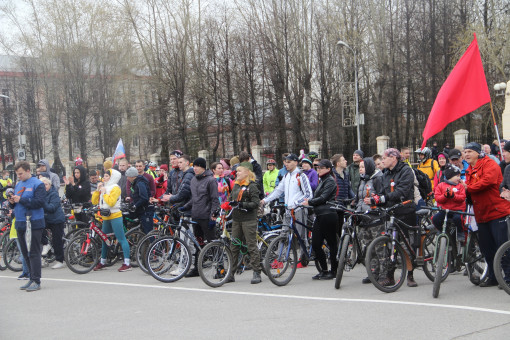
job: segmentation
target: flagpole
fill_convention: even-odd
[[[498,142],[498,147],[500,150],[500,160],[503,160],[503,156],[502,158],[503,153],[501,147],[501,142],[499,134],[499,132],[495,118],[492,102],[492,99],[490,102],[490,106],[492,118],[493,120],[496,133]]]

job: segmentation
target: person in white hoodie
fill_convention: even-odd
[[[290,211],[295,208],[294,213],[296,220],[304,224],[307,222],[307,214],[305,209],[299,207],[305,200],[313,197],[313,195],[309,180],[306,174],[302,173],[298,167],[299,157],[294,154],[289,154],[285,159],[285,166],[288,172],[279,183],[272,193],[270,194],[259,203],[263,206],[267,203],[279,198],[284,193],[284,202],[287,208],[283,223],[284,227],[290,225],[291,217]],[[300,224],[296,224],[296,227],[303,241],[307,244],[307,240],[306,237],[307,233],[304,227]]]
[[[132,270],[130,263],[130,248],[124,232],[122,213],[120,209],[121,205],[121,189],[118,183],[121,177],[121,173],[113,169],[107,169],[103,178],[103,182],[98,183],[97,190],[93,193],[91,201],[94,205],[99,204],[99,208],[103,211],[108,211],[108,214],[102,214],[103,223],[102,226],[102,231],[106,233],[115,233],[115,237],[122,247],[124,258],[124,263],[117,271],[122,272]],[[105,268],[108,247],[103,241],[100,261],[94,269],[94,271],[100,270]]]

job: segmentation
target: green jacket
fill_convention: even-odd
[[[274,191],[276,184],[275,186],[276,178],[277,180],[279,170],[275,167],[272,171],[267,170],[264,174],[263,179],[263,184],[264,192],[266,195]]]
[[[250,182],[248,186],[241,186],[236,183],[229,197],[229,201],[236,201],[240,191],[243,190],[243,192],[240,201],[239,208],[243,209],[245,210],[241,210],[236,208],[233,213],[233,221],[240,222],[257,221],[257,212],[260,204],[259,191],[257,184],[254,182]]]

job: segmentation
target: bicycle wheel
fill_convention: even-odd
[[[1,235],[0,240],[0,270],[2,271],[7,269],[7,268],[4,256],[4,251],[3,251],[5,247],[9,241],[10,240],[9,233],[10,232],[6,231]]]
[[[435,273],[434,254],[436,243],[436,234],[430,231],[425,237],[423,241],[423,258],[424,262],[423,266],[423,270],[428,279],[433,283],[435,279]],[[442,280],[444,281],[448,275],[448,271],[444,276]]]
[[[347,234],[343,238],[342,242],[341,247],[339,250],[339,254],[338,266],[335,281],[335,288],[339,290],[341,282],[343,276],[343,272],[345,267],[348,248],[351,243],[351,235]]]
[[[266,236],[262,236],[262,237],[264,241],[262,243],[262,241],[258,243],[258,246],[260,253],[261,270],[266,276],[267,274],[264,267],[264,259],[267,252],[267,250],[271,242],[277,237],[278,237],[278,234],[270,234]]]
[[[478,285],[485,279],[488,274],[488,267],[484,257],[479,247],[477,234],[471,233],[469,237],[466,245],[464,248],[464,256],[465,264],[469,279],[474,285]]]
[[[177,281],[186,275],[191,265],[192,256],[188,247],[181,239],[173,236],[167,236],[154,241],[149,247],[147,254],[147,258],[145,261],[147,264],[147,269],[150,275],[159,281],[167,283]]]
[[[510,294],[510,241],[507,241],[500,247],[496,253],[494,260],[494,267],[495,275],[500,287],[508,294]]]
[[[365,260],[365,264],[368,277],[377,289],[387,293],[394,292],[400,288],[406,279],[407,271],[406,259],[404,251],[399,243],[395,243],[392,253],[392,242],[389,236],[379,236],[371,242],[367,250]]]
[[[295,274],[298,262],[297,253],[295,242],[289,242],[289,235],[282,235],[271,241],[264,260],[264,266],[269,279],[276,285],[283,286],[290,282]]]
[[[135,251],[135,255],[136,261],[139,267],[144,273],[148,274],[147,263],[146,264],[147,254],[148,250],[151,243],[155,241],[160,232],[157,231],[152,231],[146,235],[137,243]]]
[[[7,268],[12,271],[17,272],[22,271],[22,267],[21,254],[17,245],[16,239],[10,239],[8,243],[5,246],[3,251],[4,255],[4,260]]]
[[[87,239],[87,234],[79,234],[70,241],[64,252],[65,261],[68,267],[74,272],[78,274],[84,274],[89,272],[96,266],[100,259],[101,253],[101,244],[94,239],[93,238]]]
[[[442,273],[445,266],[448,266],[447,264],[445,265],[445,258],[448,262],[448,256],[447,241],[446,237],[440,237],[439,241],[438,246],[437,256],[435,269],[437,273]],[[443,281],[441,276],[436,275],[433,286],[433,298],[437,298],[439,294],[441,282]]]
[[[198,260],[198,269],[201,279],[209,286],[214,288],[222,286],[234,274],[232,270],[233,264],[232,254],[226,242],[222,241],[213,241],[205,246],[200,252]]]

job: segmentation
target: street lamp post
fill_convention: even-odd
[[[25,158],[25,154],[24,150],[25,142],[23,137],[21,133],[20,114],[19,109],[19,105],[18,100],[15,100],[8,96],[1,94],[0,93],[0,97],[9,99],[10,100],[14,100],[16,103],[16,108],[18,127],[18,138],[20,149],[18,152],[18,159],[20,160],[24,160]],[[22,156],[20,158],[20,156],[22,152]]]
[[[340,39],[337,43],[338,46],[343,46],[347,48],[353,52],[354,57],[355,79],[355,99],[356,103],[355,107],[356,113],[356,117],[357,137],[358,149],[361,150],[360,135],[360,121],[359,117],[358,100],[358,82],[357,61],[357,55],[355,50],[348,45],[348,44],[341,40]]]

